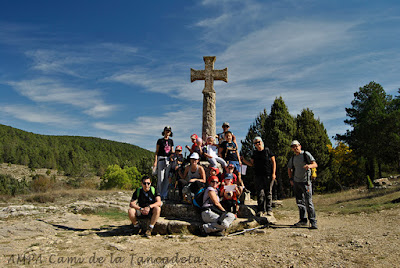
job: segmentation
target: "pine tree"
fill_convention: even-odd
[[[277,184],[278,194],[278,198],[283,198],[289,195],[291,189],[287,172],[287,162],[291,155],[290,144],[293,138],[295,131],[295,120],[289,113],[287,106],[281,97],[280,97],[275,99],[275,100],[271,107],[271,111],[265,122],[263,139],[266,147],[269,147],[270,149],[275,155],[277,167],[276,173],[278,185]]]
[[[308,108],[302,110],[301,114],[297,116],[296,121],[296,130],[295,139],[301,143],[303,150],[308,151],[312,154],[316,161],[318,165],[318,184],[330,181],[331,177],[330,171],[328,167],[330,158],[328,147],[332,145],[325,128],[323,124],[319,119],[315,119],[314,113]]]
[[[336,136],[337,139],[344,141],[354,150],[359,157],[364,157],[367,159],[366,172],[372,179],[376,178],[376,164],[378,165],[379,171],[379,176],[381,176],[381,165],[387,154],[387,131],[386,124],[388,108],[391,101],[391,96],[386,94],[381,85],[372,81],[354,93],[354,97],[350,108],[346,108],[346,112],[348,117],[344,122],[352,127],[352,130],[347,130],[346,134]]]

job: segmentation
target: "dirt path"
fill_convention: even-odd
[[[150,239],[130,235],[129,233],[115,231],[123,229],[127,230],[128,221],[114,221],[98,216],[56,212],[50,212],[44,215],[12,218],[0,221],[0,266],[17,267],[23,266],[30,267],[135,267],[140,265],[146,267],[200,267],[241,267],[245,266],[262,267],[400,267],[399,247],[400,243],[400,209],[397,208],[368,214],[356,214],[341,216],[318,213],[319,229],[295,228],[290,227],[297,219],[293,212],[281,210],[275,212],[279,219],[278,224],[273,227],[242,235],[221,238],[211,237],[204,238],[191,235],[154,236]]]

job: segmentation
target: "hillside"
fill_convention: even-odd
[[[153,153],[135,145],[91,137],[67,136],[59,136],[41,135],[28,132],[0,124],[0,163],[6,163],[26,165],[32,168],[42,168],[57,169],[64,172],[67,175],[77,175],[84,171],[89,171],[101,175],[108,165],[115,164],[132,166],[136,166],[140,172],[150,168]]]

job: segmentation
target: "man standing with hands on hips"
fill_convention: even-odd
[[[291,148],[295,155],[289,160],[288,165],[288,173],[290,182],[293,187],[297,205],[299,210],[300,221],[293,225],[296,226],[307,226],[308,223],[306,215],[306,210],[308,215],[308,219],[311,225],[310,229],[317,229],[317,222],[316,218],[315,209],[312,200],[312,194],[311,171],[312,168],[316,168],[318,166],[313,156],[308,152],[301,150],[301,146],[298,140],[294,140],[291,144]]]

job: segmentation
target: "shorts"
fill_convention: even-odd
[[[233,164],[235,168],[238,172],[239,174],[241,171],[241,167],[239,163],[239,161],[229,161],[229,164]]]
[[[152,210],[151,209],[148,215],[142,215],[141,211],[140,210],[136,210],[136,217],[140,219],[142,219],[151,218],[152,214]]]

